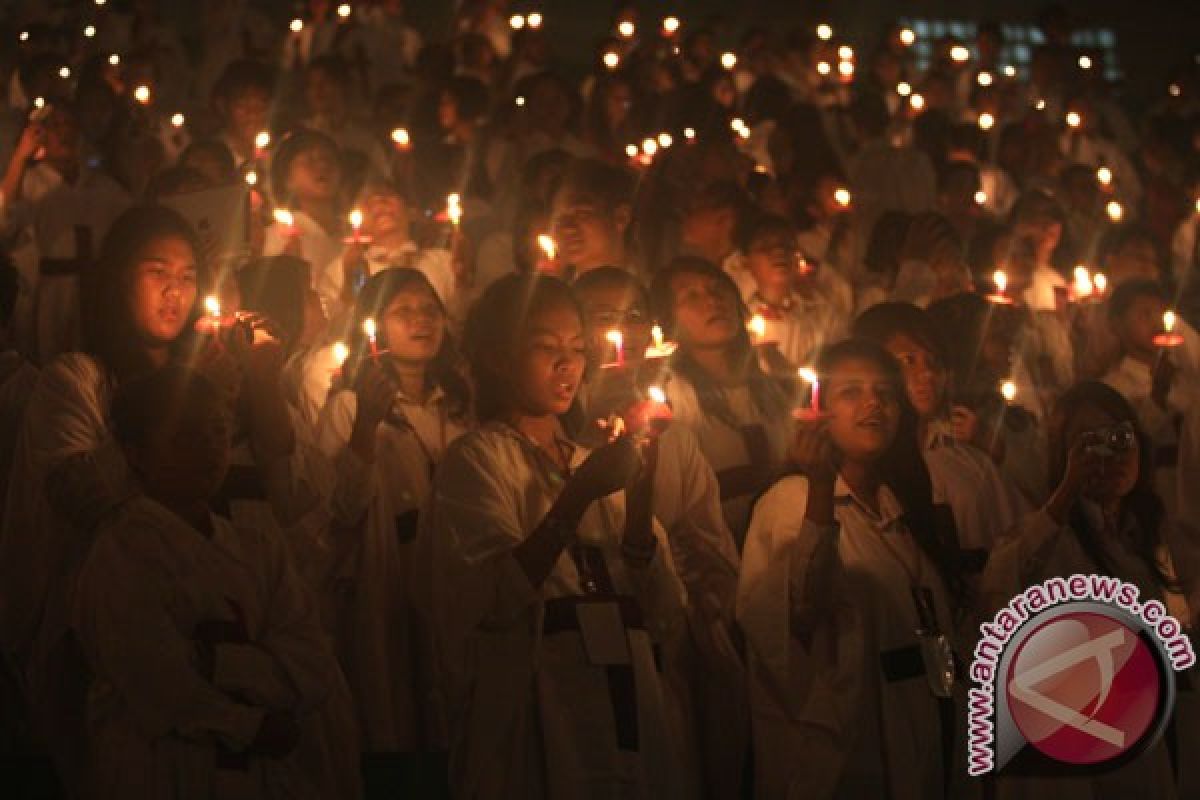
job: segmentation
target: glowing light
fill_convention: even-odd
[[[273,211],[273,219],[279,224],[289,229],[294,228],[295,222],[294,216],[288,209],[278,208]]]
[[[652,138],[647,138],[642,141],[641,149],[644,154],[648,156],[653,156],[659,148],[656,140]]]
[[[136,88],[134,92],[135,100],[140,104],[145,105],[149,104],[151,97],[151,92],[148,86],[142,85]]]
[[[362,226],[364,217],[363,212],[359,209],[354,209],[349,213],[348,218],[349,222],[352,228],[356,231]]]
[[[1089,270],[1084,265],[1079,265],[1074,268],[1073,274],[1075,295],[1080,299],[1088,297],[1093,293],[1094,289]]]
[[[659,147],[665,149],[671,147],[673,143],[673,138],[669,133],[663,132],[658,135],[657,140]]]
[[[650,386],[647,390],[648,397],[656,404],[665,405],[667,402],[667,397],[665,391],[659,386]]]
[[[849,190],[844,187],[838,187],[833,194],[834,199],[837,204],[843,208],[848,208],[851,204],[852,196]]]
[[[258,177],[257,172],[253,170],[246,171],[244,178],[245,183],[252,187],[258,184]]]
[[[1115,223],[1122,220],[1124,213],[1122,205],[1117,200],[1113,200],[1106,204],[1106,212],[1111,221]]]
[[[617,27],[617,32],[620,37],[626,39],[631,39],[635,34],[636,28],[633,22],[629,21],[621,21]]]
[[[695,139],[696,135],[696,131],[691,127],[686,127],[684,130],[684,135],[687,140],[691,141]],[[1198,208],[1200,208],[1200,201],[1198,201]]]
[[[603,54],[602,61],[605,67],[611,70],[615,70],[620,65],[620,58],[619,54],[613,51],[608,51]]]
[[[896,89],[897,94],[902,97],[909,97],[912,93],[913,89],[910,83],[902,81],[897,84]]]
[[[27,42],[30,37],[30,33],[27,31],[21,31],[19,35],[19,41],[23,42]]]
[[[1039,111],[1044,111],[1046,108],[1046,100],[1039,98],[1035,103],[1035,109]]]
[[[1065,120],[1067,125],[1072,128],[1078,128],[1082,122],[1082,117],[1078,112],[1070,111],[1066,115]]]
[[[1171,96],[1176,98],[1180,97],[1182,92],[1181,87],[1177,84],[1173,83],[1168,86],[1168,92]]]
[[[993,274],[992,279],[998,293],[1002,294],[1006,291],[1007,285],[1007,274],[1002,270],[996,270]]]
[[[91,25],[87,25],[84,29],[83,34],[86,38],[93,38],[96,34],[96,30],[95,26]]]
[[[953,61],[957,63],[965,63],[970,57],[970,51],[964,46],[960,45],[956,45],[951,48],[950,56]]]
[[[626,154],[630,158],[636,158],[639,154],[639,147],[635,144],[628,144],[625,149]]]
[[[396,128],[392,130],[390,137],[394,144],[401,148],[406,148],[410,146],[411,141],[409,133],[405,128]]]
[[[1003,67],[1003,72],[1006,77],[1011,78],[1016,77],[1016,68],[1011,65],[1007,65]]]
[[[526,24],[532,29],[539,29],[543,22],[543,18],[541,14],[537,12],[532,12],[526,18]]]
[[[804,381],[809,384],[815,384],[819,382],[818,375],[813,367],[800,367],[797,372],[798,376]]]
[[[981,190],[977,190],[974,194],[974,201],[979,206],[985,206],[988,201],[988,197],[985,191]]]
[[[1092,60],[1089,56],[1085,55],[1081,55],[1078,60],[1078,65],[1081,69],[1086,70],[1090,70],[1092,66]]]
[[[727,70],[733,70],[736,66],[738,60],[736,54],[729,52],[724,52],[720,59],[721,66]]]
[[[980,87],[989,87],[993,84],[994,78],[990,72],[983,71],[976,76],[976,81]]]
[[[978,118],[978,125],[980,129],[986,131],[992,129],[995,123],[995,118],[990,112],[982,112]]]
[[[1007,403],[1011,403],[1016,399],[1017,393],[1017,385],[1011,380],[1005,380],[1000,387],[1000,392],[1002,396]]]
[[[833,29],[828,23],[821,23],[816,28],[816,36],[823,41],[829,41],[833,36]]]
[[[375,320],[372,318],[366,318],[363,323],[363,332],[371,343],[374,344],[376,340],[377,332],[377,328]]]
[[[664,333],[660,325],[654,325],[651,330],[653,345],[656,349],[661,349],[664,343]]]
[[[334,342],[332,349],[333,360],[339,369],[343,367],[349,356],[349,349],[343,341]]]
[[[303,19],[296,18],[290,21],[289,28],[293,33],[298,33],[302,32],[304,25]]]
[[[71,74],[69,67],[63,66],[58,70],[59,77],[65,80],[70,78]]]
[[[176,128],[182,128],[185,123],[185,116],[181,113],[176,113],[172,115],[170,121],[172,126]]]
[[[522,15],[513,15],[509,21],[510,27],[514,30],[520,30],[524,28],[526,23],[526,18]]]
[[[766,333],[766,320],[761,314],[755,314],[748,323],[748,328],[756,342],[764,337]]]
[[[1164,311],[1162,319],[1164,332],[1168,333],[1172,333],[1175,327],[1177,320],[1175,312],[1171,310]]]
[[[843,61],[839,63],[838,72],[845,77],[851,77],[854,73],[854,63],[847,61]]]
[[[852,60],[854,57],[854,52],[853,48],[847,45],[843,45],[838,48],[838,57],[842,60]]]
[[[663,19],[662,26],[663,31],[668,35],[673,35],[680,29],[680,22],[678,18],[674,16],[669,16]]]
[[[524,107],[526,103],[526,97],[518,95],[515,99],[515,105],[518,107]]]
[[[899,33],[899,40],[904,46],[909,47],[915,43],[916,39],[916,33],[910,28],[903,28]]]
[[[208,295],[204,301],[204,306],[207,313],[211,318],[218,319],[220,318],[221,312],[220,304],[218,298],[214,295]]]
[[[254,143],[256,150],[265,150],[271,144],[271,137],[268,131],[261,131],[255,136]]]
[[[557,243],[549,234],[539,234],[537,237],[537,243],[539,247],[543,252],[548,260],[552,261],[556,258],[557,250]]]
[[[921,111],[925,106],[925,99],[921,94],[913,93],[909,99],[909,103],[912,109],[916,111]]]
[[[1096,174],[1097,180],[1101,185],[1107,186],[1111,185],[1113,178],[1112,170],[1105,166],[1101,166],[1097,170]]]
[[[452,225],[457,226],[460,224],[463,214],[460,194],[456,193],[449,193],[446,200],[447,210],[447,215]]]
[[[829,75],[831,73],[832,69],[831,65],[827,62],[821,60],[816,66],[817,73],[823,76]]]
[[[351,5],[347,3],[342,3],[337,8],[337,15],[344,20],[349,18],[352,13],[352,9]]]
[[[120,63],[120,56],[114,53],[109,55],[108,59],[108,63],[112,66],[118,66]]]
[[[34,98],[33,104],[35,109],[44,109],[46,102],[44,97],[39,96]]]
[[[1097,272],[1092,275],[1092,283],[1097,293],[1102,295],[1107,291],[1107,278],[1103,273]]]

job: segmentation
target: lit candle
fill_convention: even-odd
[[[1180,97],[1182,92],[1180,85],[1176,83],[1169,84],[1168,91],[1169,95],[1176,98]]]
[[[292,33],[297,34],[301,33],[304,27],[304,23],[302,19],[298,18],[293,18],[288,26]]]
[[[991,73],[986,71],[982,71],[976,76],[976,81],[980,87],[990,87],[993,83],[994,79]]]
[[[956,45],[951,48],[950,56],[953,61],[957,63],[964,63],[970,58],[970,51],[964,46],[960,45]]]
[[[276,223],[282,226],[284,236],[290,238],[299,236],[300,232],[295,223],[295,218],[293,213],[286,209],[278,208],[273,211],[273,217]]]
[[[1038,98],[1035,102],[1035,109],[1039,111],[1044,111],[1047,105],[1045,99]]]
[[[557,245],[554,239],[549,234],[539,234],[537,237],[537,244],[542,251],[547,261],[552,262],[555,260],[557,252]]]
[[[667,16],[662,23],[662,28],[665,35],[672,36],[677,33],[680,27],[680,22],[678,18],[674,16]]]
[[[985,191],[981,190],[977,190],[974,194],[974,200],[977,206],[984,207],[988,201],[988,197]]]
[[[1158,334],[1154,337],[1153,342],[1156,346],[1163,348],[1171,348],[1179,346],[1184,343],[1184,337],[1175,331],[1177,320],[1176,314],[1173,310],[1167,309],[1162,316],[1162,332]]]
[[[391,139],[398,149],[403,150],[408,150],[411,144],[409,132],[404,128],[394,128],[391,133]]]
[[[749,322],[748,327],[754,344],[761,344],[766,334],[766,319],[760,314],[754,314]]]
[[[625,151],[627,156],[631,159],[636,159],[639,155],[639,149],[637,145],[631,143],[626,146]]]
[[[206,311],[211,321],[219,324],[221,314],[221,310],[219,300],[215,295],[210,295],[205,298],[204,303]]]
[[[978,117],[978,125],[981,130],[987,131],[993,128],[995,123],[994,115],[989,112],[981,112]]]
[[[1092,282],[1097,295],[1101,296],[1105,294],[1107,287],[1107,278],[1102,272],[1097,272],[1092,275]]]
[[[993,273],[992,280],[997,292],[988,296],[988,300],[993,303],[998,304],[1009,304],[1013,302],[1011,298],[1007,297],[1005,293],[1007,285],[1007,274],[1002,270],[997,270]]]
[[[172,115],[170,122],[172,126],[176,128],[182,128],[185,123],[185,116],[181,113],[176,113]]]
[[[1102,185],[1107,187],[1113,182],[1113,175],[1111,169],[1105,166],[1101,166],[1097,170],[1096,174],[1098,182]]]
[[[270,146],[271,138],[269,132],[264,130],[256,134],[254,141],[256,152],[256,158],[261,158],[263,153]]]
[[[93,38],[96,34],[96,30],[95,26],[91,25],[87,25],[84,29],[83,33],[86,38]]]
[[[337,15],[343,21],[348,19],[352,13],[352,6],[348,3],[342,3],[337,8]]]
[[[603,54],[602,61],[605,67],[610,70],[616,70],[620,64],[620,56],[617,52],[609,50]]]
[[[608,342],[614,346],[616,355],[615,365],[619,366],[624,366],[624,338],[622,332],[616,329],[612,329],[606,332],[605,337]]]
[[[1124,212],[1123,207],[1117,200],[1111,200],[1106,205],[1106,212],[1108,216],[1113,223],[1118,223],[1122,220]]]
[[[899,33],[899,40],[904,46],[909,47],[915,43],[916,39],[916,33],[910,28],[903,28]]]
[[[456,193],[452,193],[447,196],[447,216],[453,226],[457,228],[460,224],[463,214],[460,194]]]
[[[64,66],[59,69],[59,75],[64,81],[70,78],[71,74],[70,67]]]
[[[631,39],[634,35],[636,31],[634,23],[630,21],[621,21],[617,27],[617,32],[620,37],[626,39]]]
[[[658,135],[657,140],[659,147],[663,149],[669,148],[673,143],[673,138],[668,132],[663,132]]]
[[[819,39],[823,41],[829,41],[833,36],[833,27],[826,23],[821,23],[816,28],[816,33]]]
[[[367,337],[369,346],[370,353],[373,359],[377,359],[379,354],[377,344],[377,330],[374,318],[366,318],[363,323],[363,329],[364,333]]]
[[[835,189],[833,196],[835,201],[841,208],[845,209],[850,207],[852,200],[852,196],[849,190],[844,187],[839,187]]]
[[[920,93],[915,93],[910,96],[909,101],[910,107],[915,111],[921,111],[925,105],[925,99]]]
[[[1012,65],[1006,65],[1003,69],[1004,75],[1009,78],[1012,78],[1016,76],[1016,68]]]
[[[253,187],[258,183],[258,176],[255,170],[248,170],[243,178],[248,186]]]
[[[647,138],[642,141],[641,150],[644,155],[650,157],[654,156],[658,149],[658,144],[656,140],[652,138]]]
[[[676,343],[665,341],[664,334],[662,328],[656,324],[651,329],[652,343],[646,350],[645,359],[657,359],[666,358],[672,355],[677,348]]]
[[[1069,128],[1076,129],[1082,124],[1082,116],[1077,111],[1070,111],[1066,113],[1065,121]],[[1040,101],[1044,104],[1044,101]]]
[[[667,402],[667,397],[665,392],[660,386],[650,386],[647,391],[648,397],[654,402],[661,405],[665,405]]]
[[[118,66],[120,63],[120,56],[114,53],[109,55],[108,59],[108,63],[112,66]]]
[[[135,88],[134,97],[137,102],[142,105],[148,105],[151,100],[151,91],[148,86],[142,85]]]
[[[816,65],[816,69],[819,75],[826,76],[830,74],[832,70],[831,65],[825,61],[821,61]]]
[[[538,12],[533,12],[526,16],[526,23],[529,28],[536,30],[541,27],[543,20],[542,15]]]
[[[1084,265],[1079,265],[1074,268],[1073,274],[1074,278],[1074,291],[1076,299],[1082,300],[1091,296],[1094,289],[1090,273]]]
[[[843,45],[838,48],[838,53],[839,59],[846,61],[853,59],[854,55],[853,48],[847,45]]]
[[[842,78],[847,79],[847,80],[852,78],[854,73],[854,64],[849,61],[841,61],[838,66],[838,71]]]
[[[819,377],[816,371],[811,367],[803,367],[798,370],[799,377],[811,387],[810,402],[810,406],[805,416],[814,416],[819,413],[820,405],[820,394]]]
[[[334,372],[335,376],[340,374],[349,356],[349,348],[343,341],[336,341],[332,347],[332,355],[335,366]]]
[[[1092,61],[1090,57],[1086,55],[1081,55],[1078,60],[1078,65],[1081,69],[1086,70],[1091,69],[1092,65]]]
[[[356,208],[348,213],[348,220],[352,229],[352,236],[343,240],[345,244],[364,244],[371,242],[371,237],[365,236],[361,233],[361,229],[364,219],[364,213],[359,209]]]
[[[897,94],[902,97],[909,97],[912,93],[912,86],[908,82],[902,81],[897,84],[896,89]]]
[[[1015,382],[1011,380],[1006,380],[1001,383],[1000,392],[1006,403],[1012,404],[1016,398],[1017,394],[1017,387]]]
[[[736,54],[726,51],[728,52],[723,53],[720,60],[721,66],[727,70],[733,70],[736,66],[738,60]]]
[[[524,28],[526,23],[526,18],[522,15],[513,15],[509,21],[510,27],[514,30],[520,30]]]
[[[696,137],[696,132],[694,128],[690,127],[686,127],[684,130],[684,136],[687,141],[690,142],[694,141]],[[1197,201],[1197,212],[1200,213],[1200,198]]]
[[[21,31],[19,35],[19,40],[22,42],[27,42],[30,37],[30,33],[27,31]]]
[[[664,335],[662,329],[659,325],[654,325],[651,332],[652,334],[653,346],[657,349],[661,349],[664,342]]]

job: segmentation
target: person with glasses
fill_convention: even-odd
[[[1061,397],[1048,419],[1050,473],[1056,488],[1043,508],[1028,515],[992,551],[981,582],[981,602],[988,617],[1027,587],[1052,577],[1094,573],[1115,577],[1139,587],[1141,603],[1158,598],[1185,628],[1194,628],[1196,621],[1174,575],[1163,501],[1154,489],[1151,444],[1138,424],[1133,408],[1118,392],[1103,383],[1087,381],[1075,385]],[[1120,768],[1091,778],[1001,777],[996,797],[1176,797],[1166,743],[1162,740]]]

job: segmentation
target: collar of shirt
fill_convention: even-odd
[[[524,433],[513,426],[506,423],[497,423],[496,429],[513,438],[531,455],[533,461],[543,472],[560,480],[566,477],[559,474],[558,465],[553,463],[549,455],[532,439]],[[575,443],[566,437],[556,434],[554,443],[566,453],[566,460],[572,472],[582,463],[590,451]]]
[[[877,496],[879,510],[878,514],[856,494],[839,474],[835,484],[834,495],[835,504],[839,507],[855,508],[883,531],[896,530],[904,512],[898,500],[886,485],[880,485]]]
[[[401,389],[397,389],[395,399],[396,403],[425,408],[433,408],[441,404],[445,397],[444,391],[440,385],[434,385],[430,391],[427,397],[423,402],[409,396]]]
[[[955,444],[953,428],[949,420],[938,418],[928,423],[924,446],[924,450],[932,450],[941,447]]]
[[[418,249],[414,242],[410,241],[397,248],[390,248],[379,245],[373,245],[367,248],[365,256],[370,263],[382,263],[391,266],[401,263],[407,263],[411,257],[417,253]]]

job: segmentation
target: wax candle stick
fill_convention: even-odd
[[[677,347],[676,343],[666,341],[664,335],[662,328],[658,325],[654,325],[651,330],[652,340],[652,344],[647,348],[645,356],[646,359],[666,358],[673,354]]]
[[[617,329],[611,329],[605,333],[605,339],[614,346],[616,358],[615,362],[611,362],[604,366],[615,366],[619,367],[624,366],[624,340],[623,333]]]
[[[810,386],[810,402],[808,407],[797,410],[792,414],[796,419],[807,420],[814,420],[820,417],[820,387],[819,376],[813,367],[803,367],[797,370],[797,375]]]
[[[256,160],[261,160],[266,150],[270,146],[271,140],[270,133],[264,130],[257,133],[254,140],[255,152],[255,156]]]
[[[1177,319],[1175,312],[1168,309],[1163,313],[1162,320],[1162,331],[1154,337],[1153,342],[1157,347],[1164,348],[1170,348],[1177,347],[1183,344],[1185,338],[1175,330]]]
[[[344,244],[367,244],[371,242],[371,237],[362,234],[361,229],[364,217],[363,212],[359,209],[355,209],[348,213],[348,220],[351,226],[352,232],[351,236],[343,239]]]

